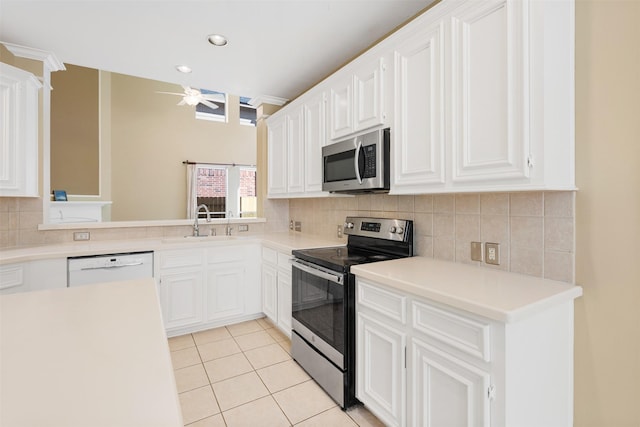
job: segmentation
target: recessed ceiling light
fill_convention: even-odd
[[[207,38],[210,43],[216,46],[223,46],[227,45],[228,41],[223,35],[217,34],[212,34],[207,37]]]
[[[192,71],[193,70],[189,67],[185,65],[177,65],[176,68],[179,72],[184,73],[191,73]]]

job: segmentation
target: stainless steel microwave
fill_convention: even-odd
[[[323,166],[323,191],[342,193],[388,192],[390,187],[389,155],[390,151],[390,128],[377,130],[346,139],[326,146],[322,148]]]

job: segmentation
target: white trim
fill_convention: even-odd
[[[5,42],[0,42],[14,55],[20,57],[34,60],[41,61],[46,69],[51,72],[66,70],[64,63],[59,60],[53,53],[38,49],[23,46]]]
[[[249,100],[249,104],[257,108],[263,104],[268,104],[272,105],[281,106],[285,104],[285,103],[289,101],[288,99],[265,95],[260,95]]]

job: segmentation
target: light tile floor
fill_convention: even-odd
[[[318,426],[345,427],[384,425],[362,406],[357,406],[345,412],[304,372],[290,356],[290,340],[267,319],[260,319],[186,335],[170,338],[169,343],[176,381],[185,424],[191,427],[246,426],[257,427],[302,426],[307,427]]]

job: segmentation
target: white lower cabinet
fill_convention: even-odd
[[[573,303],[562,304],[528,318],[508,323],[499,322],[402,292],[382,284],[372,282],[358,277],[356,287],[356,312],[357,320],[356,343],[356,396],[365,406],[388,426],[504,427],[509,426],[571,426],[573,422]]]
[[[241,244],[241,245],[157,251],[158,268],[157,272],[159,291],[165,326],[169,335],[176,335],[219,326],[258,317],[261,310],[259,280],[259,244]]]
[[[386,320],[378,321],[372,316],[359,312],[357,316],[357,330],[356,334],[358,338],[357,355],[358,355],[356,380],[357,388],[356,394],[359,399],[386,424],[396,426],[405,425],[405,360],[406,334],[401,330],[393,327]]]
[[[280,252],[274,249],[267,247],[262,247],[262,312],[281,330],[290,337],[292,328],[291,321],[292,315],[291,261],[292,257],[288,252]]]
[[[59,258],[0,265],[0,295],[23,292],[63,288],[67,286],[67,265],[66,258]]]

